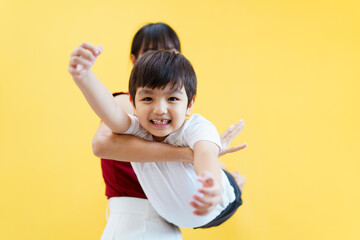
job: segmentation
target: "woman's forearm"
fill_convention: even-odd
[[[94,154],[98,157],[103,158],[121,161],[132,162],[152,162],[175,161],[193,162],[193,152],[190,148],[184,147],[177,147],[167,144],[149,141],[128,135],[119,135],[114,133],[103,123],[101,123],[93,139],[92,145]]]

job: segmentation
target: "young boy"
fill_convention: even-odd
[[[194,164],[182,162],[131,163],[144,191],[155,210],[168,221],[180,227],[201,227],[211,222],[223,213],[227,211],[230,203],[234,202],[235,198],[234,190],[231,186],[225,174],[221,170],[217,157],[221,147],[220,140],[215,127],[200,115],[195,114],[185,121],[194,103],[196,91],[196,78],[194,70],[188,60],[179,53],[165,51],[147,52],[137,61],[132,72],[129,84],[130,98],[135,110],[135,116],[128,115],[115,103],[111,94],[97,79],[93,73],[89,70],[93,62],[78,58],[73,64],[78,64],[77,73],[72,74],[75,81],[83,93],[90,105],[99,117],[116,133],[131,134],[149,140],[153,140],[179,146],[188,146],[194,150]],[[192,214],[192,206],[197,208],[201,204],[205,206],[209,200],[219,202],[211,212],[204,216],[196,216]],[[198,175],[206,180],[200,180],[207,189],[203,188],[199,191],[205,196],[194,195],[200,184],[196,181]],[[191,206],[187,203],[192,199]],[[214,200],[213,195],[219,196]]]

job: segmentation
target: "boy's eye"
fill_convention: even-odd
[[[171,97],[167,100],[171,101],[175,101],[179,100],[179,99],[175,97]]]
[[[146,97],[141,100],[143,101],[152,101],[152,98],[150,97]]]

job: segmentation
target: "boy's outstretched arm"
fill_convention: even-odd
[[[109,90],[100,82],[91,70],[92,66],[102,51],[102,46],[95,47],[89,43],[84,42],[72,52],[69,65],[69,73],[72,75],[73,79],[82,92],[87,101],[93,110],[113,132],[120,133],[125,132],[130,126],[131,121],[127,114],[118,106]]]
[[[219,151],[219,147],[214,143],[209,141],[199,141],[195,143],[193,147],[194,153],[194,169],[197,175],[200,176],[205,171],[209,172],[210,173],[214,176],[216,182],[220,184],[221,186],[221,167],[218,158]]]
[[[199,177],[199,181],[202,182],[203,187],[199,189],[199,192],[203,194],[203,196],[194,195],[193,199],[197,201],[191,201],[190,203],[195,209],[194,214],[201,215],[205,215],[211,211],[218,203],[222,201],[222,197],[221,170],[220,164],[218,158],[219,151],[219,147],[215,143],[208,141],[199,141],[194,144],[194,169],[196,173]],[[198,202],[202,204],[198,204]]]

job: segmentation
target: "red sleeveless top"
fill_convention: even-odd
[[[106,194],[107,198],[124,196],[142,198],[146,199],[147,198],[141,187],[134,171],[130,163],[131,162],[123,162],[114,160],[106,159],[101,159],[102,172],[106,187]],[[112,94],[114,97],[120,94],[130,94],[128,93],[120,92]]]
[[[107,198],[124,196],[131,197],[143,198],[147,198],[141,187],[133,169],[130,162],[123,162],[114,160],[106,159],[101,159],[102,172],[106,187],[106,194]]]

